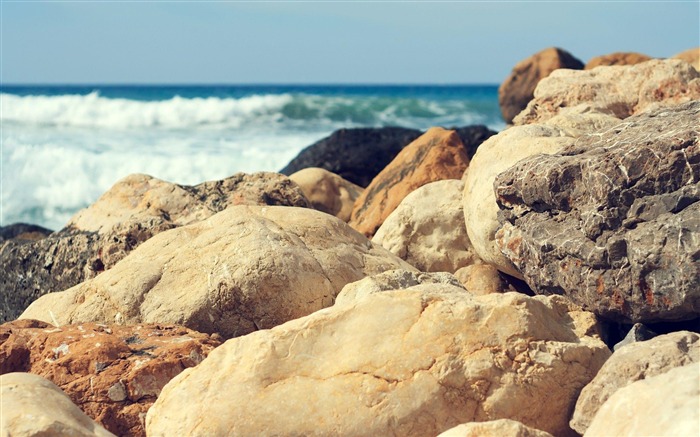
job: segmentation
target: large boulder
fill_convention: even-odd
[[[27,372],[45,377],[60,387],[83,411],[115,435],[145,436],[144,423],[145,414],[167,382],[186,368],[199,364],[213,348],[221,344],[221,340],[182,327],[163,325],[101,325],[93,323],[56,327],[36,320],[20,320],[0,325],[0,373]]]
[[[615,52],[605,55],[597,56],[590,59],[583,69],[588,70],[601,66],[624,65],[633,65],[653,59],[651,57],[637,52]]]
[[[676,59],[680,59],[692,65],[696,70],[700,71],[700,47],[689,49],[671,57]]]
[[[423,272],[455,272],[462,267],[481,262],[472,247],[466,232],[462,202],[463,180],[443,180],[427,184],[408,194],[399,205],[385,220],[372,239],[374,243],[379,244]]]
[[[629,437],[644,435],[671,437],[700,435],[700,363],[692,363],[646,379],[637,381],[619,390],[604,403],[594,418],[584,437],[630,436]]]
[[[470,126],[456,127],[452,127],[447,130],[454,130],[460,138],[469,158],[472,158],[481,143],[482,143],[487,139],[496,134],[497,132],[491,130],[487,127],[483,125],[468,125]]]
[[[403,149],[390,164],[379,173],[356,201],[350,221],[351,226],[368,237],[372,236],[386,219],[409,193],[422,186],[434,181],[446,179],[460,179],[470,162],[462,142],[456,132],[434,127]]]
[[[398,290],[377,290],[344,298],[342,292],[334,306],[277,327],[230,340],[212,352],[200,365],[184,372],[167,384],[146,417],[148,436],[182,435],[197,436],[222,435],[362,435],[433,436],[463,422],[509,418],[561,436],[574,435],[567,424],[578,392],[593,376],[611,353],[597,336],[594,315],[576,310],[561,298],[529,297],[516,293],[473,297],[460,287],[445,283],[421,284]]]
[[[114,435],[92,420],[75,405],[71,401],[55,384],[39,376],[26,373],[11,373],[0,376],[0,430],[3,436],[20,437],[41,437],[45,436],[66,437],[114,437]]]
[[[528,105],[539,82],[557,69],[572,69],[579,70],[583,68],[584,64],[566,51],[559,48],[552,47],[543,50],[521,61],[514,66],[510,74],[499,87],[499,102],[504,120],[508,123]]]
[[[66,291],[42,296],[20,316],[63,325],[93,321],[106,324],[169,323],[182,325],[200,332],[218,333],[228,338],[275,326],[288,320],[298,318],[333,304],[335,297],[344,285],[369,275],[396,268],[415,269],[383,248],[374,245],[339,219],[313,209],[272,206],[268,207],[238,205],[230,207],[206,220],[161,233],[141,245],[111,269]]]
[[[365,188],[379,172],[407,145],[421,135],[421,131],[397,127],[383,127],[381,128],[361,128],[341,129],[334,132],[329,136],[307,147],[302,151],[279,172],[288,176],[307,167],[320,167],[338,175],[346,180]]]
[[[700,99],[700,73],[686,62],[676,59],[653,60],[630,66],[615,66],[601,67],[584,71],[558,70],[539,83],[534,93],[534,98],[520,114],[513,120],[516,125],[536,123],[541,123],[555,116],[564,108],[571,108],[583,104],[590,110],[595,110],[623,119],[641,112],[655,105],[673,106],[685,102]]]
[[[571,427],[581,434],[585,433],[599,409],[616,391],[637,381],[665,373],[672,369],[694,363],[700,362],[700,335],[686,331],[682,331],[656,337],[650,340],[630,344],[617,350],[603,366],[591,383],[584,388],[577,402],[573,417],[570,423]]]
[[[335,174],[324,169],[315,167],[302,169],[288,177],[297,184],[315,209],[335,216],[346,222],[349,221],[356,199],[361,195],[363,188],[350,182]]]
[[[542,431],[526,426],[519,422],[507,419],[499,419],[499,420],[484,422],[474,422],[466,423],[450,429],[438,435],[438,437],[553,437],[549,432]]]
[[[0,247],[0,268],[4,273],[0,278],[0,287],[3,291],[0,301],[0,322],[14,320],[33,301],[43,294],[64,290],[96,276],[114,265],[144,241],[163,231],[202,220],[232,205],[274,205],[310,207],[309,203],[298,186],[284,176],[274,173],[261,172],[252,174],[239,173],[223,180],[206,182],[195,186],[183,186],[140,174],[130,175],[118,182],[89,207],[77,213],[64,229],[38,241],[28,243],[14,239]]]
[[[502,210],[502,226],[496,236],[499,248],[524,276],[531,288],[541,294],[564,294],[600,316],[620,322],[655,322],[694,319],[700,314],[700,278],[697,255],[700,245],[700,140],[698,128],[700,100],[673,107],[662,107],[627,119],[615,128],[578,138],[576,143],[553,155],[539,155],[524,159],[497,177],[494,184],[498,203]]]

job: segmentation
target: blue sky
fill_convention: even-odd
[[[435,83],[500,83],[516,62],[548,46],[559,46],[585,62],[593,56],[619,51],[636,51],[656,57],[667,57],[700,44],[700,1],[676,2],[367,2],[98,2],[10,2],[2,0],[2,82],[7,83]]]

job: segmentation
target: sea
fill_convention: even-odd
[[[61,229],[73,214],[92,203],[118,180],[132,173],[145,173],[164,180],[187,185],[224,178],[238,172],[279,171],[303,149],[341,128],[399,126],[424,130],[432,126],[457,127],[482,123],[497,131],[505,127],[498,105],[497,85],[241,85],[200,86],[106,85],[37,86],[1,85],[0,90],[0,131],[1,149],[0,226],[20,222],[36,224],[55,230]]]

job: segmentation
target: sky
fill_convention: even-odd
[[[1,0],[0,79],[4,84],[173,84],[297,84],[333,84],[362,83],[401,84],[500,83],[518,61],[549,46],[561,47],[586,63],[591,57],[618,51],[632,51],[663,58],[700,45],[700,1],[589,1],[585,2],[477,1],[334,1],[218,2],[196,1],[61,1]]]

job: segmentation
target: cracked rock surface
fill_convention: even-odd
[[[502,227],[495,236],[500,249],[519,270],[533,290],[541,294],[563,294],[599,315],[619,322],[655,322],[693,319],[700,314],[700,120],[700,100],[668,108],[657,108],[646,113],[630,117],[611,129],[579,137],[573,145],[566,147],[556,154],[529,157],[497,176],[493,186],[502,212],[500,220]]]
[[[570,306],[562,297],[529,297],[516,293],[471,297],[463,288],[438,280],[406,278],[409,288],[362,293],[339,301],[336,305],[282,325],[230,340],[215,350],[199,366],[187,370],[168,383],[146,417],[147,435],[326,435],[365,436],[369,435],[432,436],[465,422],[509,418],[556,435],[573,435],[567,423],[580,388],[589,382],[611,353],[598,336],[594,315]]]
[[[271,327],[331,305],[343,286],[369,275],[396,268],[415,269],[384,249],[375,245],[337,218],[312,209],[275,206],[268,207],[239,205],[230,207],[206,220],[160,233],[142,244],[111,269],[68,290],[43,296],[33,303],[21,316],[61,325],[94,321],[108,324],[169,323],[181,325],[200,332],[217,333],[228,338]]]

